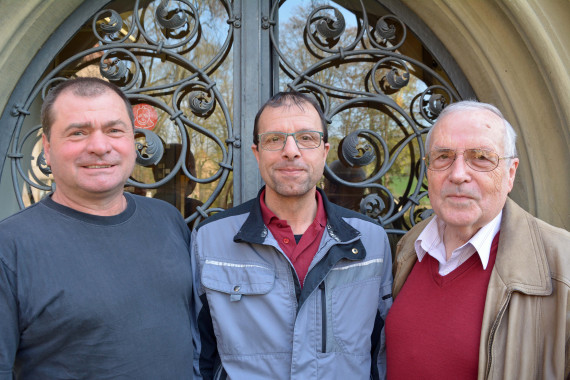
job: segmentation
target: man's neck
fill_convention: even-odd
[[[295,197],[284,197],[270,190],[266,189],[264,201],[266,205],[279,219],[288,221],[287,222],[295,235],[303,234],[315,219],[317,211],[317,201],[315,197],[316,188],[301,196]]]
[[[476,226],[460,227],[447,225],[443,224],[444,231],[443,234],[443,241],[445,246],[446,254],[446,258],[448,261],[451,257],[454,250],[460,247],[469,241],[483,226]]]
[[[502,211],[489,221],[484,223],[470,226],[458,226],[446,225],[443,221],[438,219],[438,230],[441,237],[442,237],[445,248],[447,261],[449,260],[454,250],[462,246],[473,239],[478,234],[483,233],[483,236],[491,236],[487,239],[483,238],[484,242],[488,240],[488,247],[482,246],[480,237],[474,245],[477,249],[480,248],[484,251],[488,250],[493,238],[499,230],[502,217]]]
[[[83,213],[100,216],[111,216],[118,215],[126,209],[127,205],[127,200],[122,192],[112,197],[106,197],[98,199],[88,198],[90,199],[80,199],[76,197],[71,197],[67,196],[63,193],[56,190],[51,197],[53,201],[62,205]]]

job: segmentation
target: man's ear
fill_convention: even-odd
[[[509,167],[507,172],[508,178],[508,192],[510,192],[514,186],[514,182],[517,168],[518,168],[519,160],[518,158],[515,158],[511,159],[510,167]]]
[[[327,157],[330,150],[330,144],[328,143],[324,143],[324,155],[325,161]]]
[[[259,165],[259,154],[258,145],[254,144],[252,144],[251,147],[253,153]]]

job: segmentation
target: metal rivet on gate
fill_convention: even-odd
[[[237,285],[232,289],[236,292],[238,292],[241,288],[241,287]]]
[[[356,248],[352,248],[352,253],[354,254],[358,254],[358,249]]]

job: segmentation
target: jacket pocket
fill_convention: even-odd
[[[331,292],[331,307],[332,329],[337,350],[341,352],[357,355],[362,355],[369,354],[371,349],[371,338],[378,307],[380,292],[380,278],[377,277],[334,288]]]
[[[276,270],[261,263],[238,263],[209,259],[204,262],[201,273],[201,285],[206,293],[212,324],[217,341],[218,350],[225,363],[229,365],[234,359],[241,366],[245,365],[242,360],[251,361],[260,360],[264,357],[290,351],[290,337],[291,331],[282,326],[292,326],[291,317],[291,300],[283,290],[283,284],[276,280]]]
[[[228,294],[231,301],[239,301],[242,295],[259,295],[266,294],[273,288],[275,279],[275,271],[268,267],[262,265],[251,263],[238,263],[226,262],[208,259],[204,263],[201,275],[201,281],[203,286],[209,289]]]

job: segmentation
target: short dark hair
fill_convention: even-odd
[[[134,116],[131,103],[125,94],[118,87],[111,83],[96,77],[80,77],[67,80],[50,89],[45,97],[41,110],[41,120],[44,133],[49,141],[50,137],[51,128],[54,121],[53,108],[54,104],[59,96],[66,91],[72,91],[73,94],[80,97],[95,97],[110,91],[118,95],[123,100],[133,128],[134,128]]]
[[[256,115],[254,123],[253,136],[253,143],[258,146],[259,142],[258,134],[259,126],[259,118],[266,107],[278,108],[284,106],[290,106],[294,105],[304,111],[303,104],[310,104],[317,112],[321,122],[323,133],[323,139],[324,143],[328,143],[328,132],[326,119],[322,110],[319,104],[314,97],[297,91],[291,91],[289,92],[280,92],[271,97],[260,109]]]

